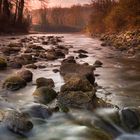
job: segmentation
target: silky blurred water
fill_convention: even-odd
[[[97,92],[97,96],[104,99],[108,102],[116,105],[121,108],[127,106],[139,106],[140,104],[140,63],[140,59],[136,59],[135,57],[128,57],[123,55],[119,52],[112,50],[108,47],[103,47],[99,44],[102,42],[97,39],[94,39],[85,35],[79,34],[34,34],[32,35],[16,36],[17,39],[11,41],[9,36],[0,37],[0,44],[7,44],[10,42],[15,42],[22,38],[27,37],[34,36],[34,37],[51,35],[58,36],[64,36],[63,40],[65,45],[71,45],[74,47],[69,50],[70,51],[68,55],[72,55],[76,57],[79,55],[73,52],[74,50],[83,49],[88,51],[88,58],[80,59],[76,59],[80,63],[84,63],[86,62],[93,65],[96,60],[99,60],[103,62],[103,67],[96,69],[95,73],[100,75],[96,77],[96,81],[100,87]],[[96,140],[94,136],[93,130],[84,124],[82,125],[75,123],[75,121],[68,118],[66,114],[60,113],[53,115],[49,120],[45,120],[45,123],[38,123],[34,122],[34,128],[32,132],[29,136],[23,138],[12,133],[7,130],[1,126],[0,129],[0,140],[7,140],[37,140],[41,139],[42,140]],[[55,68],[59,68],[61,62],[61,58],[60,60],[45,62],[38,62],[48,66],[44,69],[31,70],[34,75],[32,84],[31,82],[24,88],[20,90],[13,93],[11,92],[1,90],[1,96],[5,98],[10,104],[5,104],[4,101],[0,101],[0,107],[6,106],[12,108],[19,108],[33,101],[32,94],[36,87],[34,84],[36,79],[40,77],[52,78],[55,83],[55,90],[58,91],[64,82],[62,78],[59,73],[54,73],[52,70]],[[17,71],[18,70],[9,70],[0,72],[0,83],[2,83],[3,79]],[[82,115],[83,119],[88,115],[83,111]],[[42,46],[48,48],[52,46]],[[80,116],[78,113],[75,115]]]

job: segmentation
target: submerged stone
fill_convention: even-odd
[[[15,111],[10,111],[6,113],[5,116],[4,121],[4,125],[11,131],[18,134],[23,134],[29,132],[33,127],[33,125],[29,118],[28,114],[22,113]]]

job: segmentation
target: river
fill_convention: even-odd
[[[12,40],[10,36],[6,36],[0,37],[1,44],[6,44],[10,42],[14,42],[25,37],[35,36],[34,37],[51,35],[58,36],[64,36],[63,40],[64,40],[65,45],[71,45],[74,47],[70,49],[69,55],[75,56],[79,55],[73,52],[75,50],[82,49],[87,51],[89,57],[76,60],[80,63],[84,63],[86,62],[93,65],[96,60],[99,60],[103,62],[103,67],[95,69],[95,74],[97,75],[96,80],[100,88],[97,91],[97,96],[101,98],[107,102],[117,106],[121,108],[131,106],[140,106],[140,64],[140,59],[130,56],[123,55],[121,52],[111,49],[111,47],[105,47],[101,46],[101,41],[98,39],[92,38],[86,35],[80,34],[29,34],[31,35],[13,36],[17,39]],[[24,138],[18,137],[10,132],[5,130],[1,126],[0,133],[0,139],[5,140],[16,140],[20,139],[25,140],[29,139],[34,140],[40,140],[38,139],[45,140],[93,140],[93,136],[92,132],[88,127],[75,124],[71,121],[63,114],[55,114],[51,119],[47,120],[47,123],[35,124],[34,130],[32,134],[30,134],[29,138]],[[15,92],[14,94],[1,90],[1,95],[9,102],[9,106],[11,106],[14,108],[18,108],[33,101],[32,93],[36,88],[34,84],[30,83],[25,88]],[[44,69],[32,70],[34,76],[33,83],[35,83],[36,78],[42,77],[51,78],[55,81],[55,90],[58,91],[64,82],[62,78],[59,73],[55,73],[51,70],[59,67],[62,59],[46,62],[38,62],[48,66]],[[8,70],[0,73],[0,82],[8,75],[9,75],[17,70],[6,69]],[[41,45],[46,48],[46,46]],[[3,104],[1,102],[1,107]]]

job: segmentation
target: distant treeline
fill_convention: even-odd
[[[25,9],[25,0],[0,0],[0,32],[8,33],[15,32],[24,32],[28,31],[28,28],[31,21],[31,18],[27,9]]]
[[[87,29],[88,29],[89,32],[99,33],[104,32],[117,32],[130,29],[135,29],[140,27],[140,0],[93,0],[92,3],[93,11],[92,13],[90,22]]]
[[[38,28],[39,30],[39,24],[41,29],[45,31],[60,31],[62,32],[77,31],[81,30],[87,26],[89,21],[92,10],[92,9],[91,5],[82,5],[84,6],[79,5],[75,5],[69,8],[65,8],[59,7],[50,8],[46,9],[46,8],[38,10],[34,10],[32,13],[34,27]]]

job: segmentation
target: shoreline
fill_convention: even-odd
[[[112,46],[114,50],[117,50],[129,56],[133,56],[138,55],[140,54],[140,31],[139,29],[137,30],[120,32],[118,33],[108,33],[94,34],[90,35],[94,38],[97,38],[101,40],[99,41],[103,41],[102,42],[101,46],[105,46],[104,47],[108,46]]]

